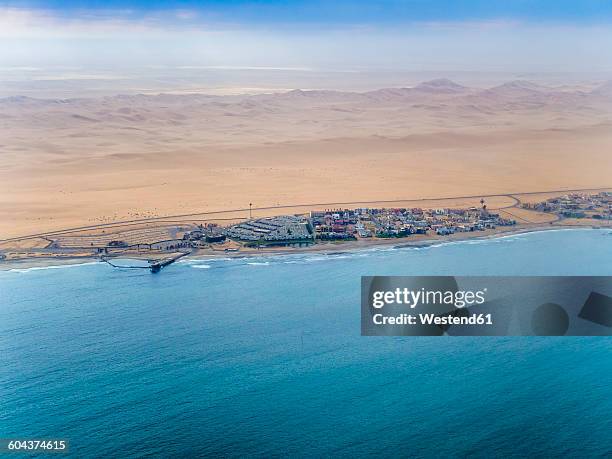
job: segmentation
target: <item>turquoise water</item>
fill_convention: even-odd
[[[380,338],[360,336],[359,293],[360,275],[450,274],[455,275],[612,275],[612,236],[608,231],[576,230],[539,233],[413,249],[384,249],[327,256],[316,254],[233,260],[188,260],[172,265],[156,276],[141,270],[115,270],[104,264],[0,272],[0,438],[68,438],[73,456],[184,456],[189,454],[235,456],[358,456],[367,455],[440,457],[609,456],[612,452],[612,341],[608,338]]]

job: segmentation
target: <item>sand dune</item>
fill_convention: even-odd
[[[413,198],[530,190],[611,186],[612,160],[609,152],[612,145],[612,83],[579,87],[549,87],[524,81],[513,81],[487,89],[465,87],[448,80],[433,80],[408,88],[389,88],[361,93],[317,90],[243,96],[175,95],[121,95],[101,98],[45,99],[14,97],[0,99],[0,238],[62,227],[145,216],[245,207],[250,201],[259,206],[294,203]]]

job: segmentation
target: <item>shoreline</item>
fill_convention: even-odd
[[[335,255],[350,252],[380,248],[398,249],[411,248],[421,248],[450,243],[478,240],[483,241],[539,232],[574,230],[612,230],[612,226],[562,225],[555,225],[543,226],[538,226],[509,229],[498,229],[486,234],[462,233],[438,237],[427,236],[418,240],[404,240],[408,238],[375,239],[322,243],[315,244],[307,247],[295,248],[248,249],[240,252],[228,252],[211,249],[197,249],[185,256],[183,260],[214,259],[235,259],[313,253],[325,255]],[[102,263],[99,257],[92,256],[69,256],[65,257],[47,257],[29,258],[0,262],[0,271],[6,271],[57,268]],[[124,257],[114,257],[118,259],[145,259],[149,257],[139,257],[134,254]]]

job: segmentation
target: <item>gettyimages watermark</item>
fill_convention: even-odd
[[[474,336],[607,336],[612,335],[612,276],[566,276],[502,277],[404,276],[364,276],[361,283],[361,333],[365,336],[439,336],[443,335]]]

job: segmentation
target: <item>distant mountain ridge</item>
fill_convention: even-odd
[[[440,79],[436,79],[423,82],[414,87],[414,90],[430,92],[443,93],[460,93],[471,89],[467,87],[456,83],[448,79],[442,78]]]
[[[577,94],[585,94],[597,96],[612,96],[612,81],[607,81],[589,91],[568,91],[546,86],[525,80],[514,80],[488,88],[478,88],[465,86],[445,78],[425,81],[410,87],[392,87],[362,92],[316,89],[311,90],[297,89],[284,92],[276,92],[246,95],[213,95],[196,93],[190,94],[171,94],[167,93],[153,94],[122,94],[97,98],[40,99],[21,95],[0,98],[0,104],[21,105],[47,105],[52,104],[61,105],[87,101],[120,101],[133,103],[157,101],[168,103],[187,100],[206,102],[248,100],[267,102],[272,102],[276,100],[293,101],[361,101],[380,101],[387,102],[395,100],[399,101],[413,98],[417,99],[421,97],[458,97],[462,96],[481,97],[488,99],[492,97],[507,98],[522,98],[547,94],[558,94],[562,95]]]

